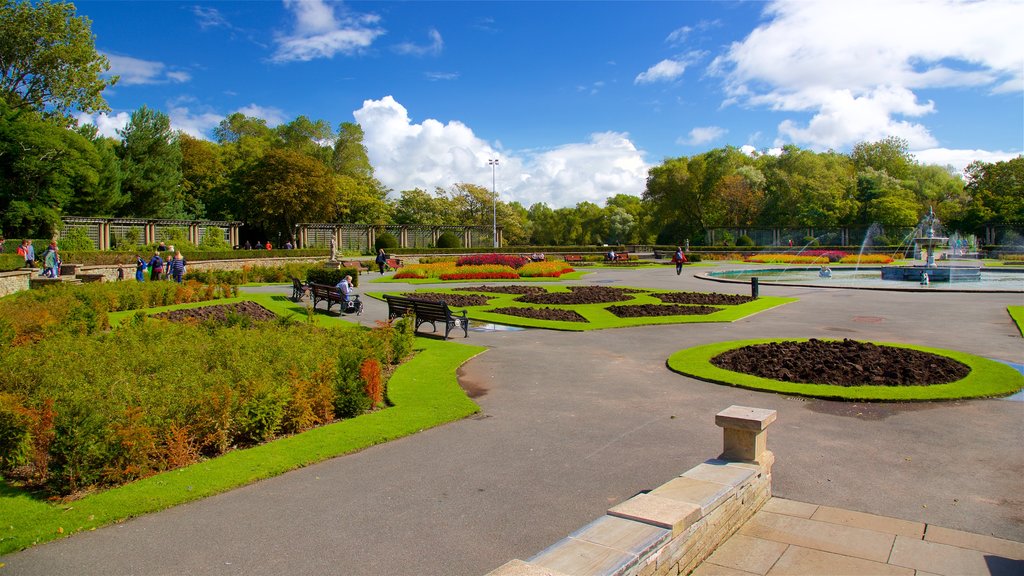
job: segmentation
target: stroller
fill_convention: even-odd
[[[342,302],[340,313],[345,314],[350,314],[354,313],[357,315],[361,315],[363,308],[363,304],[358,294],[353,294],[351,298],[346,302]]]

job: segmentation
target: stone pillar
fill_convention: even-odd
[[[733,405],[717,414],[715,418],[716,425],[723,428],[724,449],[720,457],[726,460],[759,463],[766,458],[770,458],[771,453],[767,451],[767,436],[766,429],[778,417],[775,410],[745,407]]]

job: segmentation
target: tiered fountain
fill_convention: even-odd
[[[936,229],[939,223],[931,207],[928,213],[921,222],[916,230],[918,233],[914,239],[915,245],[926,253],[926,260],[924,265],[903,266],[887,266],[882,269],[882,280],[911,281],[922,283],[933,282],[944,282],[977,281],[981,279],[980,267],[970,266],[940,266],[935,263],[935,248],[946,244],[950,238],[936,235]],[[923,274],[927,274],[928,281],[924,280]]]

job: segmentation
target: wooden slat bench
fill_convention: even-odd
[[[311,289],[309,285],[305,284],[296,277],[292,277],[293,288],[292,301],[299,302],[303,300],[307,294],[309,294]]]
[[[401,260],[397,258],[388,258],[386,261],[386,266],[393,270],[397,270],[403,265]]]
[[[565,255],[564,260],[568,263],[579,263],[583,262],[583,255],[575,255],[569,254],[571,255]]]
[[[313,300],[314,309],[320,301],[326,302],[328,312],[334,304],[338,304],[340,309],[344,307],[340,305],[343,303],[343,297],[340,291],[337,287],[313,283],[309,285]]]
[[[428,301],[393,295],[383,295],[388,304],[388,315],[389,319],[401,317],[411,312],[415,318],[415,331],[423,324],[429,322],[436,333],[436,322],[443,322],[445,326],[445,339],[447,339],[451,330],[460,325],[464,331],[465,337],[468,337],[469,320],[464,310],[458,315],[454,314],[449,308],[445,302]]]
[[[342,266],[346,268],[352,268],[356,270],[358,274],[369,271],[369,268],[363,262],[359,261],[343,261]]]
[[[620,252],[615,254],[615,256],[614,261],[618,262],[622,261],[627,262],[629,261],[629,253],[627,252]]]

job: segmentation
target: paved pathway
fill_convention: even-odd
[[[471,332],[468,342],[492,347],[460,369],[461,380],[483,409],[480,415],[200,501],[3,557],[0,574],[80,575],[97,574],[358,574],[480,575],[513,558],[528,558],[605,512],[608,507],[664,482],[719,452],[721,439],[713,414],[733,404],[777,409],[779,415],[769,434],[769,447],[775,452],[774,493],[779,496],[1024,542],[1024,448],[1024,402],[989,400],[920,404],[850,404],[778,396],[703,383],[670,372],[663,366],[669,353],[695,344],[752,337],[847,337],[916,343],[1024,363],[1024,344],[1005,307],[1024,303],[1021,294],[914,294],[762,287],[761,294],[798,296],[801,301],[730,324],[660,326],[575,333],[532,330],[513,332]],[[665,269],[597,271],[585,282],[744,293],[748,288],[703,281]],[[362,319],[367,324],[386,315],[386,305],[368,300]],[[366,275],[360,292],[375,290]]]

